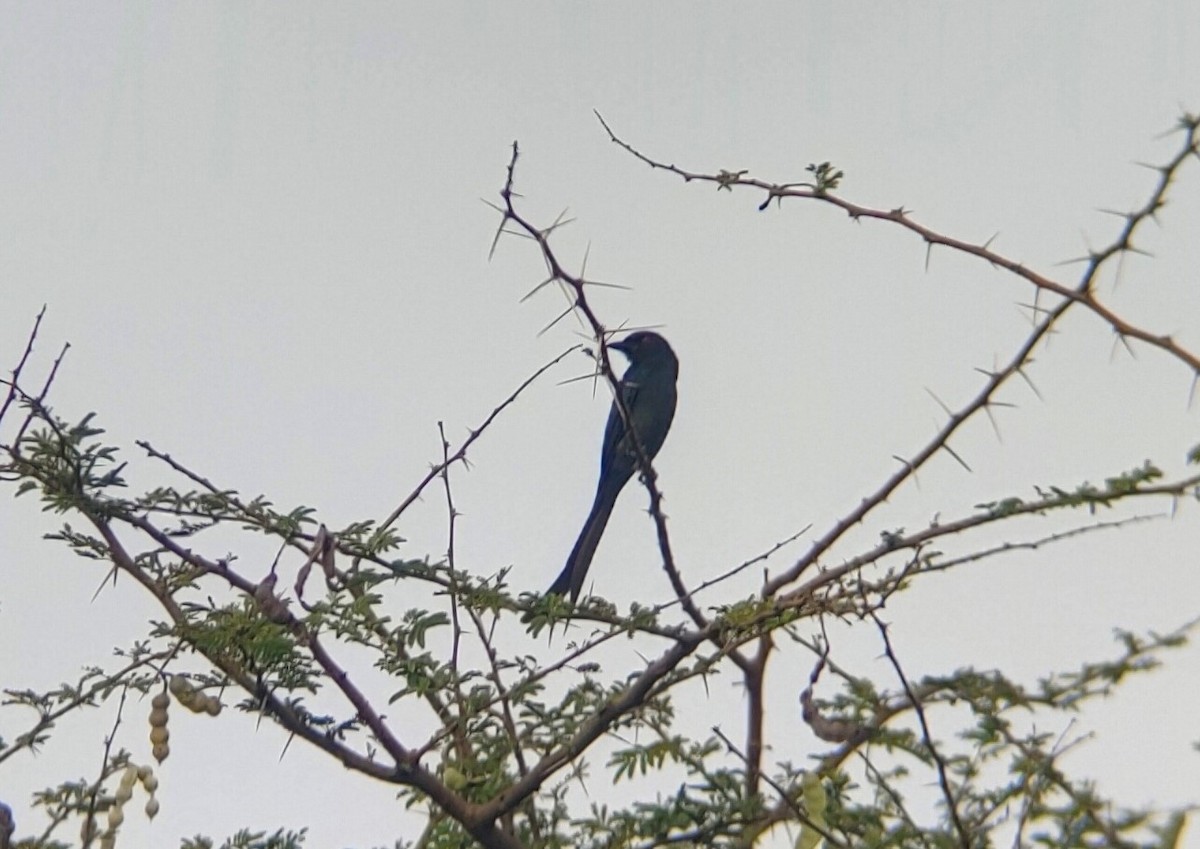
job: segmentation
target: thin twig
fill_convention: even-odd
[[[934,743],[922,702],[911,686],[895,653],[888,634],[888,627],[872,609],[869,614],[877,626],[884,644],[885,652],[914,710],[922,730],[923,740],[937,768],[940,786],[952,821],[958,836],[961,849],[970,849],[971,845],[970,837],[957,809],[957,804],[950,783],[945,762]]]
[[[2,423],[5,414],[13,402],[18,397],[20,378],[23,370],[33,350],[47,308],[44,304],[35,319],[34,325],[26,341],[26,345],[18,363],[11,373],[11,379],[8,383],[9,388],[4,403],[0,407],[0,423]]]
[[[543,374],[581,346],[575,344],[542,366],[526,379],[503,401],[491,412],[480,426],[470,431],[468,436],[450,456],[432,467],[412,491],[388,516],[381,524],[379,530],[387,530],[421,494],[427,485],[439,475],[447,465],[464,460],[468,449],[487,429],[505,409],[517,400],[521,393]]]

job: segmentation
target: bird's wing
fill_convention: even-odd
[[[632,446],[626,443],[627,428],[618,406],[614,400],[607,423],[603,440],[601,470],[603,474],[617,464],[619,468],[626,469],[625,474],[630,476],[636,467],[636,455]],[[627,374],[620,384],[620,391],[627,411],[634,417],[640,385]]]

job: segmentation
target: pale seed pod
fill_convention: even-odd
[[[152,727],[149,737],[152,745],[166,744],[169,739],[169,731],[165,726]]]
[[[153,794],[159,785],[159,781],[157,777],[151,774],[142,779],[142,784],[147,793]]]
[[[127,802],[132,798],[133,790],[133,784],[127,785],[122,782],[118,787],[114,797],[117,805],[122,805]]]
[[[164,709],[155,708],[151,710],[149,717],[149,724],[153,727],[165,727],[168,721],[168,712]]]
[[[806,812],[813,818],[822,818],[827,808],[827,796],[823,783],[815,773],[809,772],[802,778],[803,800]]]
[[[795,844],[796,849],[816,849],[824,839],[819,829],[824,829],[826,825],[824,815],[828,801],[824,785],[819,775],[814,772],[806,772],[801,780],[802,799],[808,822],[803,824]]]
[[[165,743],[157,744],[152,747],[152,755],[157,762],[161,763],[168,757],[170,752],[169,746],[166,742]]]
[[[146,817],[152,820],[155,817],[159,811],[159,801],[153,796],[151,796],[146,803],[145,808]]]
[[[176,698],[179,703],[190,709],[195,710],[193,706],[197,692],[191,683],[187,679],[176,676],[171,679],[169,686],[171,692]]]
[[[222,706],[221,702],[215,697],[209,697],[204,706],[204,709],[207,714],[214,717],[218,716],[221,712]]]
[[[131,764],[126,766],[122,774],[119,784],[120,787],[127,787],[131,788],[137,780],[139,776],[139,769]]]
[[[161,709],[166,710],[169,706],[170,702],[170,698],[167,692],[165,690],[158,693],[152,698],[151,703],[152,708]]]
[[[110,832],[119,828],[124,822],[123,804],[115,804],[109,808],[107,816],[108,828]]]
[[[116,843],[116,833],[113,831],[108,831],[100,838],[100,849],[115,849]]]
[[[137,768],[137,776],[143,783],[153,775],[153,767],[147,764],[148,765],[142,765]]]

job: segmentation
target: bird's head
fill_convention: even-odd
[[[650,331],[637,331],[616,342],[609,343],[609,349],[619,351],[627,357],[631,364],[659,362],[677,363],[676,357],[667,340],[660,335]]]

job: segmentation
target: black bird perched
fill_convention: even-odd
[[[652,332],[640,331],[607,346],[624,354],[630,362],[618,386],[639,442],[648,459],[653,459],[663,444],[673,419],[677,398],[678,359],[664,337]],[[549,590],[552,594],[569,595],[573,603],[578,597],[595,551],[620,491],[639,467],[637,452],[615,400],[606,425],[601,455],[600,474],[593,506],[561,573]]]

